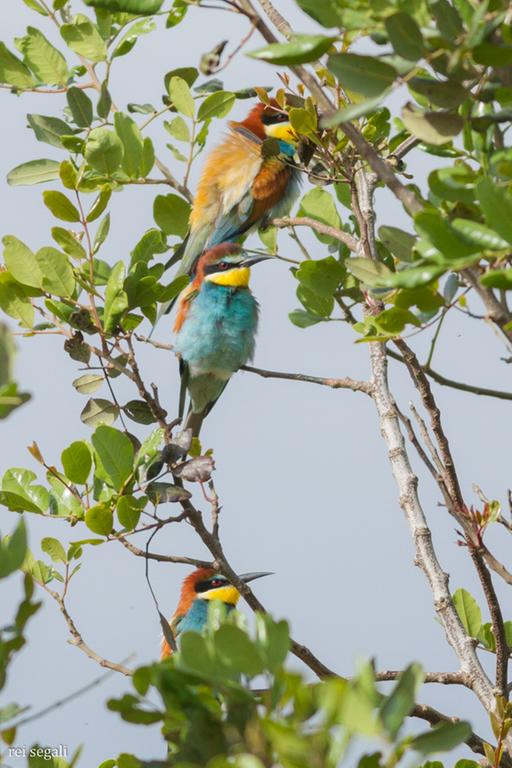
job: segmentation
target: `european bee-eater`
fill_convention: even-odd
[[[193,274],[199,257],[204,250],[224,242],[236,242],[258,226],[267,226],[273,219],[287,214],[299,194],[300,172],[293,162],[298,139],[290,124],[288,116],[274,99],[267,105],[260,103],[254,106],[245,120],[229,123],[230,132],[223,142],[211,152],[204,166],[198,186],[190,217],[190,230],[184,245],[183,255],[176,275]],[[278,143],[279,153],[266,155],[263,149],[263,142],[268,138],[275,138]],[[170,302],[162,308],[161,314],[168,312],[174,303]],[[174,264],[178,253],[169,261]]]
[[[225,604],[228,612],[234,609],[240,597],[238,590],[223,576],[213,569],[201,567],[185,578],[183,582],[178,606],[170,621],[171,630],[174,641],[173,647],[164,637],[161,646],[161,659],[169,657],[176,648],[179,635],[185,632],[201,632],[207,624],[209,601],[218,600]],[[269,572],[255,572],[240,575],[240,579],[246,583],[270,574]]]
[[[198,434],[204,417],[208,414],[234,372],[253,358],[258,318],[258,304],[248,287],[251,265],[271,257],[265,256],[251,256],[234,243],[223,243],[205,252],[199,260],[193,281],[182,291],[174,329],[177,334],[175,351],[180,358],[181,388],[180,415],[183,414],[186,391],[190,396],[190,407],[186,426],[192,428],[194,436]]]

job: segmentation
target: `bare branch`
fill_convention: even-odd
[[[504,697],[507,697],[508,677],[508,668],[509,648],[506,639],[503,617],[497,596],[494,587],[491,576],[483,561],[481,552],[479,551],[468,542],[469,551],[482,586],[491,617],[492,627],[496,645],[496,686],[498,694]]]
[[[477,385],[468,384],[448,378],[426,365],[422,365],[421,368],[430,378],[440,385],[477,395],[506,400],[512,400],[512,393],[500,390],[492,389]],[[405,364],[405,360],[402,356],[390,349],[387,349],[388,356],[395,360]]]
[[[199,568],[210,568],[214,566],[212,562],[184,556],[165,555],[146,551],[134,545],[123,535],[119,534],[114,537],[118,541],[135,556],[162,562],[173,563],[190,565]]]
[[[48,588],[44,584],[43,587],[52,598],[56,601],[68,627],[71,637],[69,643],[77,647],[91,659],[96,662],[102,667],[119,672],[127,676],[131,676],[134,672],[122,664],[118,664],[102,657],[90,648],[85,642],[74,621],[69,614],[62,596],[57,592]]]
[[[241,370],[258,375],[264,378],[272,378],[289,380],[316,384],[329,387],[335,389],[349,389],[355,392],[363,392],[371,396],[371,386],[370,382],[355,380],[348,377],[339,379],[335,378],[326,378],[311,376],[305,374],[280,372],[267,370],[245,365],[241,367]]]
[[[445,631],[447,639],[459,659],[461,670],[475,693],[487,711],[492,711],[494,704],[494,695],[493,688],[477,657],[472,639],[465,632],[453,603],[448,586],[448,575],[442,570],[433,547],[431,533],[417,493],[418,480],[411,468],[388,384],[386,354],[384,345],[378,342],[369,343],[374,385],[374,393],[373,397],[380,419],[382,434],[387,446],[390,463],[400,494],[400,504],[406,516],[416,550],[416,563],[424,571],[432,591],[434,606]]]
[[[424,676],[423,683],[435,683],[445,685],[459,685],[471,688],[470,682],[464,674],[460,672],[427,672]],[[388,670],[375,673],[375,678],[377,682],[395,681],[403,674],[403,670]]]
[[[357,252],[359,247],[359,243],[354,237],[342,230],[325,224],[309,217],[285,217],[272,220],[273,225],[279,228],[302,226],[306,226],[322,234],[332,237],[345,244],[352,252]]]

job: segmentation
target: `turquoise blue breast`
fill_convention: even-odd
[[[200,632],[206,627],[208,618],[208,609],[209,601],[204,599],[196,599],[187,613],[179,623],[177,630],[177,634],[179,635],[185,632]],[[226,608],[228,612],[232,611],[234,606],[226,604]]]
[[[234,372],[253,357],[258,318],[258,304],[248,289],[235,289],[205,281],[191,305],[186,319],[178,335],[175,349],[193,370],[205,372],[222,370]]]

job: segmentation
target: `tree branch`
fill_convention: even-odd
[[[42,585],[49,595],[56,601],[68,627],[71,637],[69,643],[77,647],[91,659],[96,662],[102,667],[119,672],[127,676],[131,676],[134,672],[122,664],[117,664],[102,657],[90,648],[85,642],[74,621],[69,614],[62,596],[57,592],[49,588],[45,585]]]
[[[285,217],[272,220],[272,224],[278,228],[283,228],[301,226],[306,226],[320,233],[334,238],[346,245],[352,252],[357,252],[359,247],[359,243],[354,237],[342,230],[325,224],[309,217]]]
[[[410,465],[388,384],[385,346],[379,342],[370,342],[370,355],[374,386],[373,398],[379,415],[382,434],[388,449],[388,454],[392,469],[400,494],[400,504],[406,516],[416,550],[415,562],[423,571],[428,580],[433,596],[434,606],[443,626],[448,641],[458,657],[462,670],[472,689],[488,712],[492,711],[494,704],[494,694],[492,686],[484,671],[476,654],[472,639],[465,632],[454,605],[448,586],[448,575],[442,570],[433,547],[431,534],[417,492],[418,479],[414,474]]]
[[[440,385],[477,395],[506,400],[512,400],[512,393],[500,390],[491,389],[481,386],[468,384],[447,378],[427,365],[421,365],[422,370],[433,380]],[[401,355],[388,348],[387,352],[389,357],[404,364],[405,360]]]
[[[258,375],[264,378],[272,378],[296,381],[316,384],[329,387],[335,389],[349,389],[355,392],[363,392],[371,396],[371,386],[370,382],[355,380],[348,377],[338,379],[336,378],[326,378],[311,376],[305,374],[280,372],[267,370],[245,365],[241,367],[241,370]]]

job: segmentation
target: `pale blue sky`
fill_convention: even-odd
[[[235,376],[204,427],[204,443],[215,448],[216,484],[223,506],[221,524],[224,547],[235,569],[274,571],[277,575],[255,583],[255,591],[275,616],[289,618],[295,638],[308,645],[329,667],[349,675],[358,656],[376,656],[378,668],[399,668],[416,659],[432,670],[455,670],[458,664],[434,618],[431,596],[422,574],[412,564],[413,552],[372,403],[363,395],[295,383],[262,379],[243,373]],[[113,542],[90,550],[70,590],[69,608],[86,642],[101,655],[117,661],[135,652],[138,664],[153,660],[158,654],[160,625],[144,580],[144,563]],[[86,400],[70,386],[79,366],[62,353],[61,338],[20,339],[16,377],[35,397],[1,426],[0,471],[14,465],[37,468],[25,448],[35,439],[49,461],[58,463],[61,450],[73,440],[90,435],[77,416]],[[284,262],[256,267],[252,286],[262,308],[255,365],[318,375],[364,377],[368,375],[367,349],[347,326],[337,323],[300,330],[289,323],[287,313],[298,306],[294,283]],[[132,53],[113,67],[112,92],[121,109],[128,102],[160,102],[163,74],[176,66],[197,65],[200,54],[225,38],[237,41],[247,24],[231,14],[193,9],[179,27],[165,32],[161,18],[158,32],[140,40]],[[80,766],[90,768],[121,751],[135,751],[140,757],[163,757],[158,729],[129,726],[104,708],[106,698],[129,690],[130,682],[115,675],[101,686],[69,705],[19,731],[17,743],[87,745]],[[477,482],[491,497],[505,498],[509,468],[509,404],[436,388],[467,500],[473,500],[471,484]],[[55,605],[47,601],[28,627],[29,643],[12,666],[2,704],[14,699],[37,710],[101,675],[101,669],[68,643],[67,628]],[[2,91],[3,152],[0,158],[1,234],[16,234],[34,248],[49,244],[53,222],[41,199],[42,187],[9,189],[4,176],[15,164],[40,157],[63,158],[57,149],[36,142],[24,119],[27,112],[58,115],[64,98],[29,95],[16,97]],[[489,386],[509,388],[509,368],[498,358],[505,352],[490,328],[455,315],[446,325],[434,364],[445,375]],[[166,187],[128,188],[113,196],[111,233],[101,255],[110,261],[125,258],[141,234],[152,225],[152,199]],[[464,585],[482,599],[464,549],[457,547],[453,521],[438,504],[439,496],[430,479],[421,475],[421,495],[442,564],[451,574],[452,588]],[[171,353],[142,349],[141,358],[145,380],[157,382],[164,405],[173,414],[178,398],[177,364]],[[486,731],[485,719],[466,690],[429,687],[420,698],[451,714],[474,714],[477,731]],[[42,27],[55,42],[52,26],[16,0],[4,1],[0,8],[2,39],[8,44],[30,24]],[[273,70],[242,55],[222,74],[227,90],[253,85],[279,85]],[[153,584],[164,612],[173,613],[185,567],[155,564],[151,566]],[[154,551],[205,556],[204,548],[185,524],[165,529],[154,543]],[[33,550],[44,535],[73,540],[86,536],[85,530],[27,515]],[[388,193],[378,192],[378,224],[407,225],[406,217]],[[395,366],[392,373],[394,391],[403,410],[415,395],[403,371]],[[10,617],[19,594],[14,577],[1,584],[3,618]],[[312,30],[312,22],[288,0],[279,3],[299,32]],[[179,168],[165,148],[168,135],[156,123],[152,132],[159,155],[179,174]],[[421,176],[444,161],[426,156],[410,164]],[[279,240],[282,254],[296,256],[296,246],[283,231]],[[137,394],[118,378],[114,384],[121,401]],[[17,516],[0,510],[1,532],[12,529]],[[173,341],[168,320],[159,325],[156,338]],[[423,354],[429,341],[427,335],[412,338],[413,347]],[[239,102],[231,116],[242,117],[250,103]],[[324,256],[323,246],[307,236],[315,255]],[[210,147],[223,128],[220,122],[212,133]],[[255,35],[249,49],[261,44]]]

